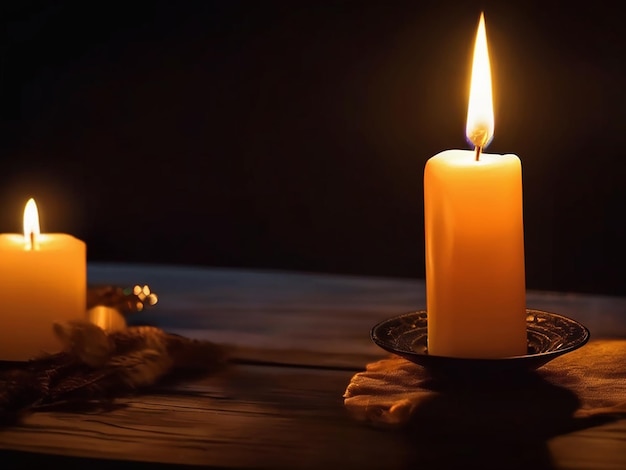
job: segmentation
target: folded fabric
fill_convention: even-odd
[[[410,426],[427,427],[429,433],[467,432],[497,434],[515,429],[517,433],[524,432],[552,435],[585,427],[593,423],[626,416],[626,340],[599,340],[590,342],[582,348],[557,358],[535,371],[512,376],[508,375],[461,380],[450,380],[432,377],[422,367],[400,357],[393,355],[367,365],[365,370],[353,376],[343,395],[345,407],[351,416],[357,420],[379,427],[396,429]]]

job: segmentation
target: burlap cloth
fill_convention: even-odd
[[[85,410],[108,409],[116,398],[145,391],[166,380],[178,380],[219,370],[226,363],[227,357],[224,348],[208,341],[195,340],[168,333],[154,326],[133,326],[107,331],[89,321],[73,321],[52,326],[53,330],[64,346],[64,350],[56,354],[45,355],[22,363],[0,362],[0,425],[12,425],[29,413],[50,410]]]
[[[350,415],[357,420],[378,427],[396,429],[409,427],[427,429],[429,433],[479,433],[492,435],[515,430],[516,434],[533,433],[548,436],[584,428],[595,424],[626,417],[626,340],[593,340],[579,349],[557,358],[535,371],[520,375],[497,377],[484,377],[474,380],[449,380],[431,377],[422,367],[397,356],[393,355],[367,365],[365,370],[353,376],[343,395],[345,406]]]

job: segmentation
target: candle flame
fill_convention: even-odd
[[[26,204],[24,214],[23,222],[25,246],[27,250],[34,250],[38,249],[38,239],[40,235],[40,228],[38,211],[37,206],[33,198],[30,198]]]
[[[484,17],[484,13],[481,13],[475,41],[473,59],[466,130],[466,135],[469,141],[478,149],[483,149],[489,144],[493,137],[494,131],[494,119],[491,74]]]

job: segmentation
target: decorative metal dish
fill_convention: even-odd
[[[387,351],[403,357],[425,368],[435,374],[451,375],[480,373],[495,374],[504,372],[533,371],[559,356],[575,350],[587,343],[590,337],[590,331],[578,322],[562,315],[533,309],[527,309],[527,333],[528,351],[527,355],[492,359],[478,359],[449,357],[429,355],[427,349],[427,312],[424,310],[406,313],[383,321],[375,325],[371,331],[371,338],[378,346]]]

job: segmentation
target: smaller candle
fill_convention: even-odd
[[[40,234],[38,209],[33,198],[27,202],[24,212],[24,234],[10,233],[0,234],[0,361],[24,361],[59,352],[62,346],[53,331],[53,323],[86,318],[86,291],[87,287],[86,244],[72,235],[60,233]]]

